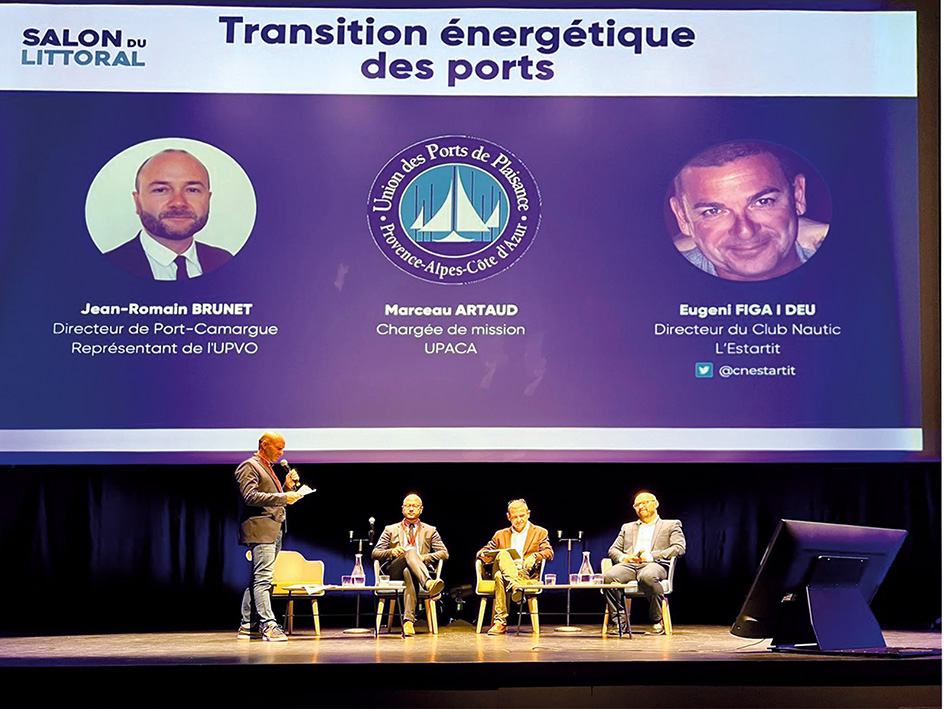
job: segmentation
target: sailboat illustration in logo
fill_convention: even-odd
[[[433,284],[462,285],[479,282],[505,272],[522,258],[533,242],[541,224],[541,193],[527,166],[508,149],[482,138],[459,135],[439,135],[407,146],[391,157],[377,174],[368,194],[367,215],[371,237],[384,256],[396,267],[410,276]]]
[[[440,256],[455,257],[467,256],[488,247],[502,232],[508,222],[509,204],[507,194],[490,174],[474,166],[455,164],[446,164],[427,170],[412,181],[403,194],[400,206],[401,223],[409,238],[425,250]]]

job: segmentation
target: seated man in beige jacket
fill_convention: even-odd
[[[500,635],[506,632],[508,609],[508,595],[512,593],[512,598],[516,603],[522,600],[523,588],[530,583],[536,583],[542,560],[551,560],[554,555],[546,528],[529,523],[530,511],[524,499],[517,499],[508,503],[507,516],[512,526],[496,531],[487,545],[477,553],[477,557],[485,563],[492,563],[495,586],[493,625],[488,631],[488,635]],[[510,549],[518,551],[514,560]]]

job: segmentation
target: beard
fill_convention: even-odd
[[[156,216],[143,210],[139,212],[140,221],[145,230],[153,236],[177,241],[189,239],[206,225],[209,217],[208,213],[201,216],[190,210],[184,209],[182,210],[167,210]],[[179,218],[188,217],[191,221],[188,225],[174,226],[165,224],[163,220],[171,218]]]

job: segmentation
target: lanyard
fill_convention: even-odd
[[[282,486],[274,472],[270,464],[266,459],[262,457],[257,455],[257,456],[264,464],[276,486],[276,487],[279,492],[282,492],[283,490]]]

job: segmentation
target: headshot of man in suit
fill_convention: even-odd
[[[675,240],[677,248],[689,262],[711,275],[734,281],[763,281],[789,273],[803,264],[814,254],[826,235],[829,225],[804,217],[808,207],[808,178],[793,167],[787,151],[777,146],[759,141],[736,141],[712,147],[692,158],[675,176],[670,206],[680,232]]]
[[[143,161],[137,172],[132,195],[135,210],[141,223],[141,229],[134,238],[107,252],[107,258],[138,276],[158,280],[185,280],[198,277],[227,263],[233,256],[227,250],[197,241],[195,235],[207,225],[210,215],[211,188],[209,172],[202,162],[185,150],[168,148]]]

